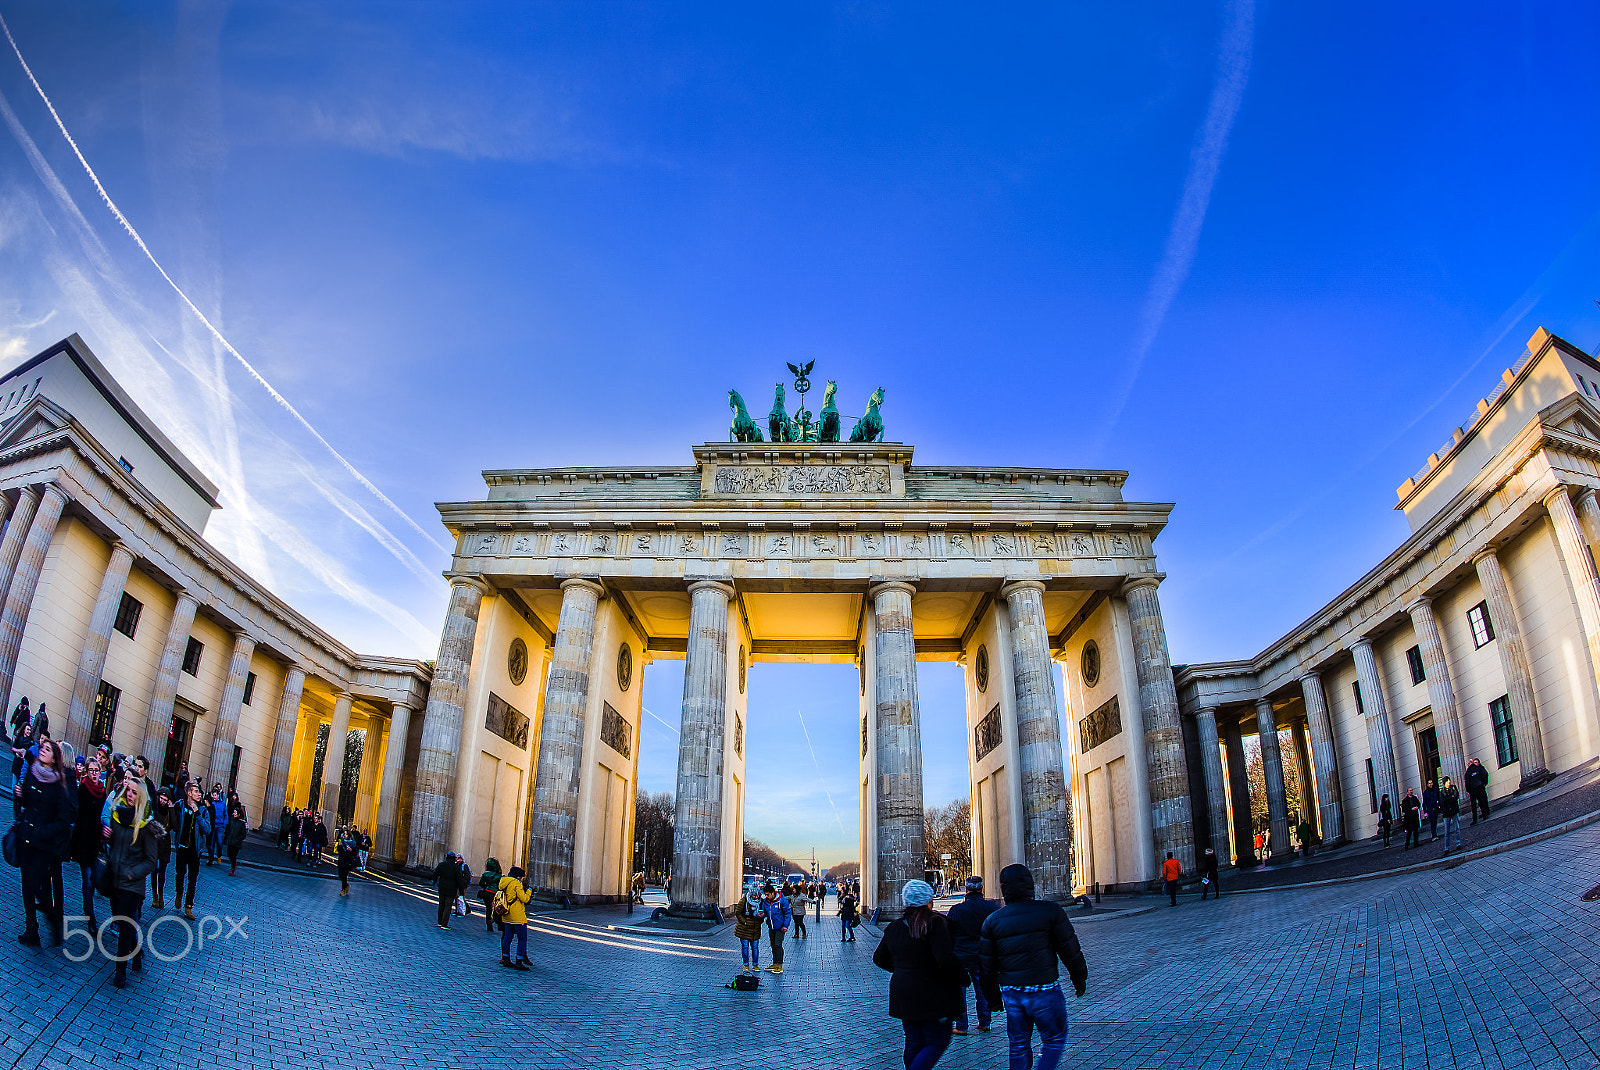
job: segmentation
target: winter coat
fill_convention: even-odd
[[[76,820],[73,828],[70,847],[72,859],[82,865],[91,865],[98,855],[103,838],[99,817],[106,792],[106,786],[93,778],[79,779]]]
[[[179,849],[197,850],[210,839],[212,832],[210,809],[203,804],[191,812],[186,803],[177,805],[178,814],[173,824],[174,832],[172,839],[174,846]]]
[[[459,864],[450,858],[446,858],[440,862],[433,872],[432,883],[436,886],[440,899],[454,899],[457,894],[456,882],[459,872]]]
[[[1001,887],[1007,904],[986,919],[981,930],[979,957],[982,974],[1003,986],[1050,985],[1059,979],[1057,960],[1066,966],[1076,991],[1081,995],[1087,982],[1087,966],[1071,922],[1059,904],[1033,898],[1033,880],[1024,866],[1012,865],[1001,871]]]
[[[859,920],[858,900],[855,895],[847,891],[840,896],[839,914],[845,922],[851,925],[856,925]]]
[[[19,850],[35,858],[47,861],[58,861],[68,857],[77,811],[76,788],[70,776],[64,774],[55,783],[43,783],[35,778],[34,763],[29,762],[24,779],[20,799],[20,815],[17,822]]]
[[[1468,792],[1478,792],[1486,790],[1489,778],[1486,770],[1480,763],[1478,765],[1469,766],[1466,775],[1466,784]]]
[[[772,900],[763,904],[762,910],[771,929],[788,929],[792,924],[792,911],[788,899],[780,893]]]
[[[1200,873],[1203,878],[1208,878],[1215,882],[1218,878],[1219,859],[1216,853],[1202,855],[1200,861]]]
[[[1425,815],[1438,816],[1440,812],[1439,807],[1439,792],[1433,788],[1429,788],[1424,791],[1422,798],[1423,802],[1423,810]]]
[[[740,900],[733,912],[735,919],[734,931],[736,938],[743,940],[756,940],[760,938],[763,920],[765,916],[763,908],[759,906],[752,907],[747,897]]]
[[[1460,792],[1453,783],[1444,788],[1440,795],[1440,815],[1446,818],[1458,817],[1460,809],[1459,803],[1460,799]]]
[[[230,849],[242,846],[246,838],[247,830],[247,823],[241,818],[236,818],[228,822],[224,836],[224,845]]]
[[[140,895],[144,894],[146,878],[157,868],[160,833],[158,826],[146,816],[134,823],[131,810],[126,807],[118,807],[112,813],[110,823],[111,831],[109,860],[112,884],[118,891]],[[138,827],[138,835],[135,841],[135,823]]]
[[[926,1021],[960,1017],[964,1011],[964,987],[968,977],[955,952],[948,921],[934,911],[926,934],[921,940],[912,936],[908,922],[902,917],[885,926],[883,937],[873,955],[874,964],[890,973],[889,1016],[908,1021]]]
[[[976,957],[979,950],[979,943],[983,922],[1001,906],[999,902],[985,898],[978,892],[968,892],[963,900],[949,910],[948,917],[955,953],[961,958]]]
[[[500,879],[498,889],[507,904],[507,911],[501,920],[506,925],[527,923],[526,906],[531,898],[531,892],[525,888],[519,880],[510,876],[505,876]]]

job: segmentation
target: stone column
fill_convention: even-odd
[[[1581,623],[1588,648],[1591,672],[1600,682],[1600,575],[1565,486],[1559,486],[1545,496],[1544,501],[1554,526],[1562,558],[1576,598]],[[1594,493],[1591,489],[1584,494],[1590,509],[1594,507]]]
[[[1291,853],[1285,787],[1275,714],[1270,700],[1263,698],[1256,701],[1257,728],[1263,765],[1269,816],[1269,857],[1278,858]]]
[[[367,726],[364,731],[364,739],[356,789],[356,799],[353,820],[357,826],[370,832],[375,828],[375,796],[378,786],[379,754],[383,747],[378,716],[369,714]]]
[[[1302,819],[1310,823],[1314,833],[1320,826],[1320,817],[1316,807],[1306,722],[1302,720],[1291,723],[1291,735],[1301,806]]]
[[[1398,784],[1393,741],[1385,696],[1370,639],[1361,637],[1348,644],[1357,670],[1368,740],[1373,779],[1380,802],[1383,795],[1389,795],[1395,821],[1400,819]]]
[[[1073,897],[1072,862],[1073,828],[1050,653],[1050,642],[1042,600],[1045,585],[1037,580],[1012,581],[1001,588],[1008,608],[1022,800],[1025,818],[1024,861],[1034,875],[1038,898],[1061,900]]]
[[[1196,721],[1201,752],[1200,757],[1206,786],[1208,813],[1210,825],[1210,844],[1220,864],[1226,864],[1230,858],[1230,845],[1225,780],[1221,757],[1215,707],[1203,706],[1196,711]]]
[[[227,784],[232,765],[232,756],[242,709],[244,691],[256,642],[248,633],[241,631],[236,635],[227,677],[218,707],[206,782]]]
[[[1188,873],[1195,865],[1191,805],[1179,709],[1157,594],[1158,577],[1132,577],[1123,585],[1132,630],[1146,744],[1152,823],[1157,869],[1169,850]]]
[[[261,810],[261,827],[274,828],[285,804],[295,735],[300,719],[300,708],[305,679],[305,670],[298,665],[289,665],[281,695],[269,763],[266,789]]]
[[[898,911],[903,905],[901,894],[906,881],[921,878],[925,868],[924,823],[919,708],[911,601],[915,589],[906,582],[893,581],[872,586],[868,591],[875,622],[873,681],[876,763],[871,790],[875,802],[878,846],[876,882],[872,902],[876,911]]]
[[[32,524],[41,493],[31,486],[24,486],[19,490],[17,503],[0,543],[0,609],[4,604],[4,600],[11,584],[20,555]]]
[[[338,824],[338,807],[341,785],[343,764],[352,706],[352,697],[349,693],[340,691],[336,697],[322,769],[322,781],[319,792],[320,808],[324,822],[330,833]]]
[[[1495,551],[1491,547],[1479,553],[1473,561],[1485,595],[1507,694],[1520,763],[1521,779],[1520,788],[1532,788],[1549,779],[1526,645],[1516,610]]]
[[[682,703],[675,811],[671,912],[678,917],[718,917],[717,908],[736,898],[738,890],[720,888],[726,703],[728,606],[735,592],[731,586],[710,579],[690,583],[691,607]]]
[[[186,591],[178,591],[152,693],[142,751],[153,768],[160,769],[163,763],[171,728],[182,663],[198,606],[196,599]]]
[[[87,753],[95,704],[109,646],[110,636],[134,557],[133,552],[120,540],[113,540],[109,562],[103,577],[81,651],[65,729],[67,740],[79,754]]]
[[[1459,788],[1465,784],[1466,761],[1464,750],[1464,722],[1457,702],[1440,632],[1428,596],[1421,596],[1407,607],[1418,642],[1423,663],[1439,751],[1442,775],[1450,778]]]
[[[397,841],[395,824],[398,814],[400,786],[409,732],[410,707],[395,703],[388,727],[383,776],[380,784],[373,852],[376,857],[389,861],[394,861],[394,849]]]
[[[598,604],[604,588],[592,581],[572,577],[561,584],[563,596],[547,679],[529,833],[529,888],[558,897],[570,893],[583,768],[583,749],[590,683],[589,674]],[[695,621],[691,610],[691,633]]]
[[[45,485],[22,545],[0,615],[0,694],[7,696],[0,708],[11,709],[10,696],[24,631],[45,558],[67,498],[63,490],[53,483]]]
[[[415,777],[407,865],[432,869],[448,849],[445,842],[451,833],[461,732],[479,614],[487,585],[475,577],[452,576],[451,595],[425,711],[421,743]]]
[[[1223,733],[1227,754],[1230,805],[1233,817],[1232,833],[1235,856],[1239,865],[1254,865],[1257,861],[1254,851],[1254,832],[1247,765],[1242,739],[1242,727],[1237,719],[1229,719]]]
[[[1311,739],[1318,813],[1321,833],[1324,845],[1342,841],[1345,835],[1336,749],[1324,691],[1319,673],[1314,671],[1301,676],[1300,683],[1307,712],[1307,721]]]

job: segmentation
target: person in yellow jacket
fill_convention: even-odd
[[[527,971],[531,965],[527,957],[527,924],[526,907],[532,895],[521,883],[525,871],[514,865],[500,881],[498,891],[507,908],[503,918],[501,966]],[[518,946],[518,957],[514,962],[509,954],[514,937]]]

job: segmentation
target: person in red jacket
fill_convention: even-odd
[[[1173,853],[1169,851],[1162,865],[1162,876],[1165,883],[1165,888],[1173,908],[1177,906],[1177,894],[1182,871],[1181,863],[1175,859]]]

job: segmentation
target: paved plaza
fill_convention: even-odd
[[[245,919],[246,937],[219,938],[172,964],[154,962],[122,992],[110,986],[110,966],[5,942],[6,1064],[20,1067],[525,1066],[559,1068],[804,1066],[898,1068],[899,1026],[884,1015],[887,977],[870,965],[874,936],[843,946],[832,916],[788,950],[787,972],[751,994],[724,989],[739,960],[731,930],[709,937],[621,935],[607,927],[627,919],[615,909],[542,916],[531,927],[531,974],[498,968],[498,942],[476,917],[439,932],[424,892],[399,884],[363,883],[341,900],[335,881],[254,868],[231,880],[216,867],[202,870],[201,911]],[[1537,844],[1445,870],[1330,887],[1248,894],[1079,924],[1090,973],[1088,998],[1072,1002],[1068,1067],[1592,1067],[1600,1065],[1599,909],[1578,899],[1600,876],[1600,825]],[[1004,1030],[956,1038],[941,1067],[1005,1066]],[[157,946],[172,955],[183,943],[177,924],[163,924]],[[16,870],[3,870],[3,894],[18,902]]]

